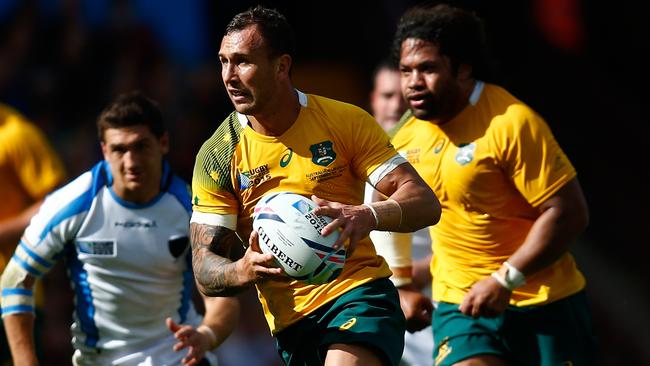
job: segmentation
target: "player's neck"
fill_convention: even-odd
[[[289,84],[289,88],[283,88],[283,90],[275,95],[275,98],[268,103],[266,109],[252,116],[248,116],[252,128],[258,133],[269,136],[280,136],[291,127],[298,117],[301,106],[296,92]]]
[[[474,89],[476,83],[474,79],[469,79],[464,81],[459,84],[459,91],[458,96],[455,100],[450,106],[446,114],[437,119],[434,123],[438,125],[443,125],[453,120],[462,113],[465,108],[470,104],[470,97]]]

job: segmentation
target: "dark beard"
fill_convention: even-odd
[[[411,110],[416,117],[421,120],[431,120],[440,118],[442,114],[442,111],[439,105],[435,101],[431,101],[424,104],[423,108],[418,108],[410,107]]]

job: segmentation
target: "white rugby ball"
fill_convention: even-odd
[[[310,199],[292,192],[273,192],[262,197],[255,207],[253,217],[253,229],[258,232],[260,247],[264,253],[269,253],[273,254],[277,262],[290,277],[311,284],[322,284],[333,280],[341,273],[345,260],[345,249],[334,250],[332,246],[339,236],[338,230],[325,237],[320,234],[321,230],[333,220],[329,217],[316,215],[312,212],[318,205]]]

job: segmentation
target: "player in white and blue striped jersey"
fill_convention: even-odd
[[[237,322],[239,305],[235,298],[204,298],[206,311],[204,319],[195,311],[191,297],[194,284],[188,235],[191,206],[187,184],[173,174],[163,158],[169,145],[159,108],[151,101],[138,92],[123,95],[102,112],[97,122],[102,150],[105,159],[67,185],[49,195],[26,230],[2,278],[2,314],[14,360],[36,365],[32,334],[34,306],[32,293],[34,280],[43,276],[61,258],[65,262],[75,294],[74,322],[71,328],[75,351],[72,362],[76,365],[175,365],[216,364],[216,358],[211,351],[229,335]]]

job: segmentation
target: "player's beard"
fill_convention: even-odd
[[[415,107],[411,106],[411,110],[416,117],[421,120],[431,120],[438,119],[441,115],[441,109],[439,101],[437,101],[435,97],[431,96],[429,100],[426,100],[420,107]]]
[[[413,107],[409,102],[410,109],[417,118],[422,120],[437,121],[444,123],[454,117],[458,111],[459,99],[461,94],[459,88],[452,85],[446,85],[434,93],[428,93],[419,107]]]

